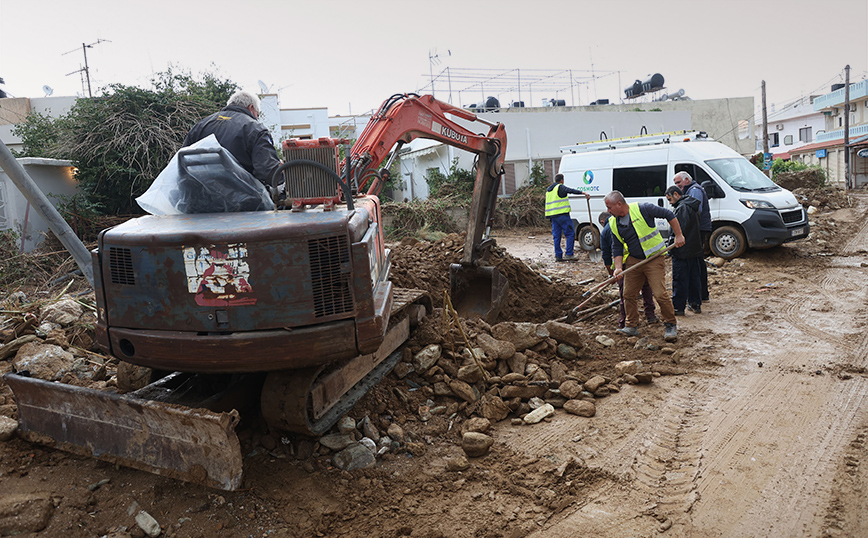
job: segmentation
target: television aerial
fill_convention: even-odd
[[[48,85],[43,85],[42,89],[45,94],[45,97],[50,97],[53,93],[53,88],[52,88]]]
[[[269,93],[269,86],[264,82],[262,80],[258,80],[258,84],[262,94],[266,94]]]

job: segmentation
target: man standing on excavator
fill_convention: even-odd
[[[574,251],[575,232],[570,214],[570,204],[567,194],[582,194],[589,200],[590,194],[567,187],[563,184],[564,180],[564,174],[557,174],[554,182],[547,188],[545,202],[545,217],[551,220],[556,262],[575,260]],[[566,252],[562,252],[561,243],[562,235],[566,237]]]
[[[260,113],[260,99],[248,91],[237,91],[228,99],[227,106],[196,124],[186,136],[183,146],[189,146],[213,134],[222,147],[229,151],[241,166],[267,187],[271,187],[272,177],[275,171],[281,164],[271,136],[267,128],[258,120]]]

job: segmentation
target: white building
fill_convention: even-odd
[[[805,97],[767,113],[767,122],[769,137],[769,150],[775,159],[789,160],[792,156],[789,152],[811,143],[815,141],[816,137],[825,132],[825,120],[822,113],[814,110],[813,101],[814,97]],[[756,124],[756,152],[763,152],[762,121],[761,114],[758,114]]]

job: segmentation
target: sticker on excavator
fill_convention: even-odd
[[[219,247],[215,246],[205,247],[185,247],[183,253],[189,293],[195,294],[195,302],[201,306],[243,306],[256,304],[257,299],[249,282],[250,270],[247,260],[248,254],[246,244],[238,243]]]

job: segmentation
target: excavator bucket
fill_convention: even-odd
[[[488,266],[472,267],[459,264],[451,264],[450,269],[451,299],[456,310],[462,317],[478,317],[489,323],[495,323],[507,297],[508,289],[508,280],[497,268]]]
[[[13,391],[18,406],[19,436],[30,442],[46,445],[77,454],[206,486],[226,490],[235,490],[241,485],[242,459],[240,444],[234,430],[240,419],[237,411],[217,412],[116,394],[6,373],[3,378]]]

